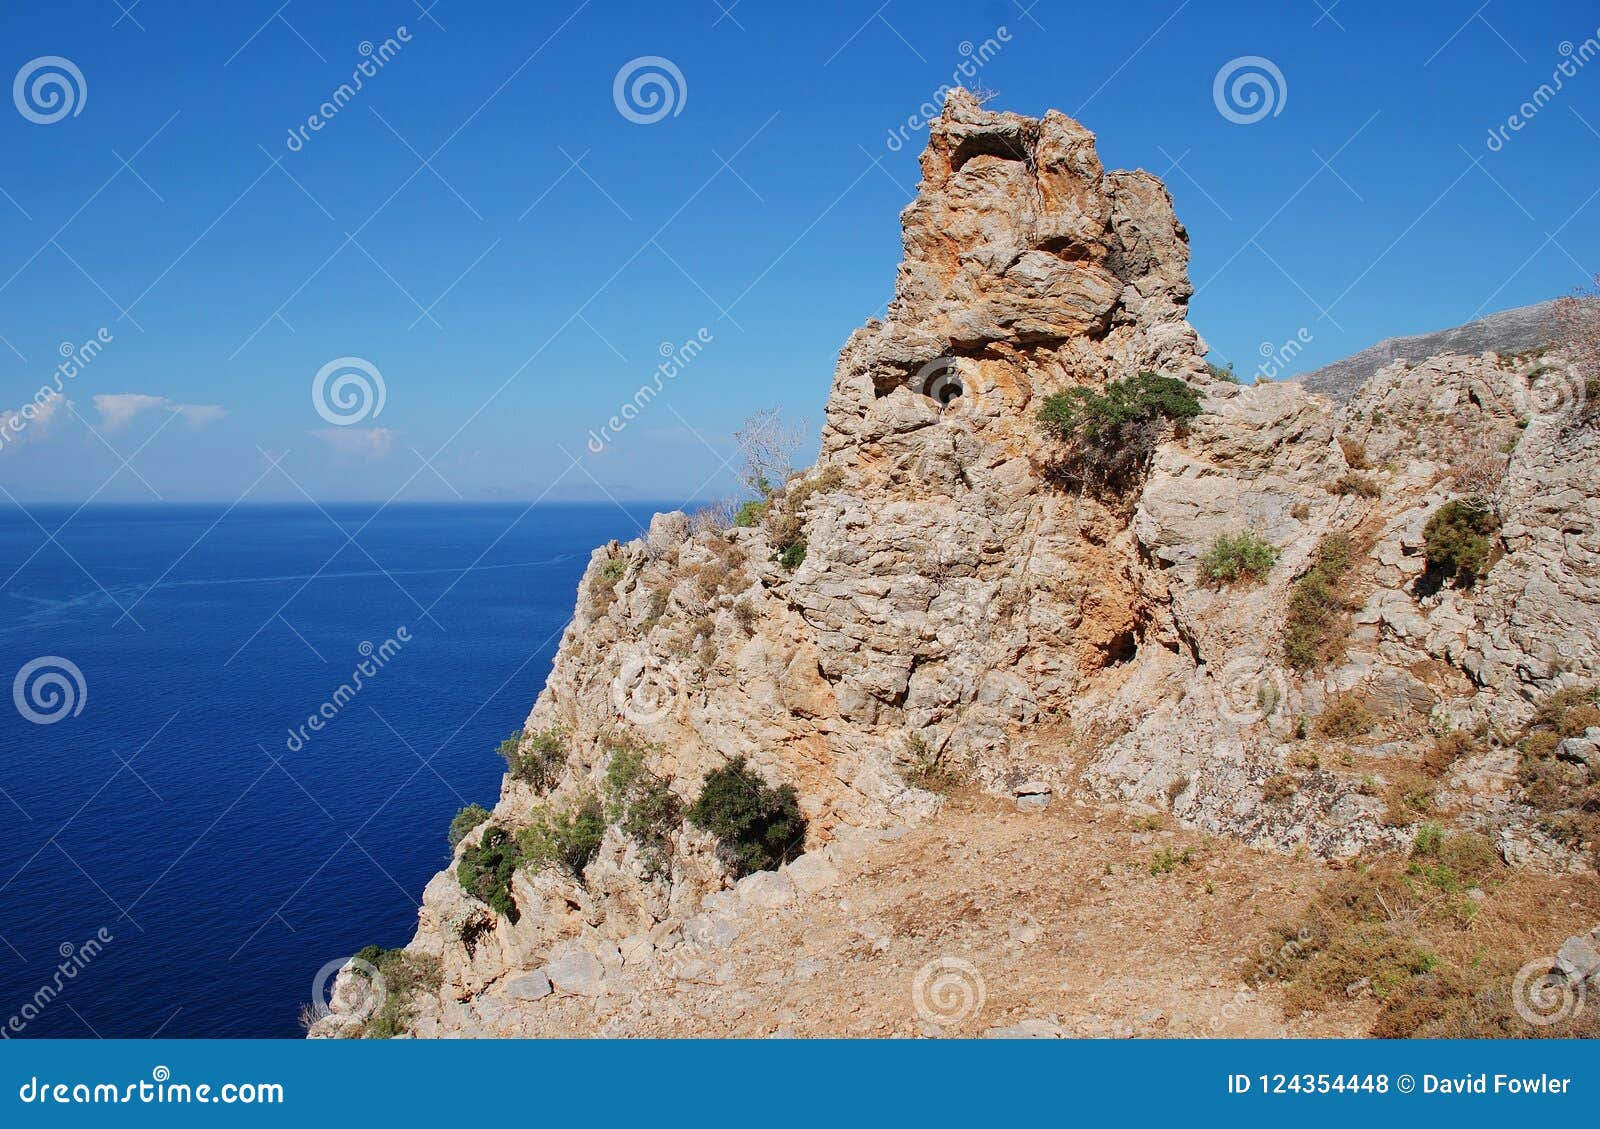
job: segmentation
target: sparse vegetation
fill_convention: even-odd
[[[514,924],[519,920],[520,914],[510,890],[511,878],[523,860],[517,842],[504,827],[491,826],[484,833],[480,843],[466,848],[457,869],[458,878],[465,891]]]
[[[605,812],[598,797],[590,795],[579,798],[571,807],[561,809],[537,808],[529,824],[518,831],[516,841],[521,861],[534,869],[557,868],[582,882],[585,869],[598,851],[607,829]]]
[[[1338,443],[1347,465],[1352,470],[1360,470],[1369,469],[1371,465],[1365,445],[1352,437],[1340,436]],[[1382,423],[1382,412],[1374,408],[1372,423],[1377,425]]]
[[[1325,535],[1319,542],[1311,568],[1295,582],[1289,597],[1283,644],[1284,658],[1290,667],[1302,672],[1342,660],[1347,632],[1346,618],[1353,609],[1353,603],[1346,594],[1345,585],[1353,564],[1354,546],[1350,538],[1341,532]]]
[[[802,852],[807,825],[799,807],[797,794],[791,785],[770,786],[740,757],[707,775],[700,795],[686,813],[690,822],[718,837],[720,857],[737,876],[775,868]]]
[[[1102,489],[1121,494],[1142,479],[1156,448],[1169,425],[1179,430],[1202,411],[1198,394],[1182,380],[1145,371],[1134,377],[1107,383],[1103,388],[1075,387],[1047,397],[1036,418],[1045,433],[1065,447],[1052,473],[1058,480],[1081,489]]]
[[[938,793],[948,792],[966,782],[967,772],[954,764],[941,752],[933,751],[920,733],[912,732],[906,737],[905,756],[906,765],[902,771],[902,777],[911,786]]]
[[[843,482],[844,474],[839,466],[831,465],[788,484],[781,492],[774,495],[766,512],[776,560],[791,572],[802,563],[806,554],[805,523],[804,509],[814,495],[836,491]]]
[[[414,1014],[414,1002],[417,994],[438,992],[442,979],[441,963],[438,957],[408,951],[402,948],[388,949],[370,944],[355,954],[356,965],[346,974],[370,979],[364,968],[371,968],[381,980],[381,985],[363,989],[364,1000],[368,991],[376,1004],[359,1025],[344,1029],[343,1034],[349,1038],[380,1039],[394,1038],[403,1034]],[[316,1015],[316,1010],[309,1008],[302,1014],[302,1023],[308,1026]]]
[[[537,792],[547,792],[558,782],[565,767],[568,754],[567,738],[563,730],[558,726],[531,733],[516,731],[502,742],[497,751],[506,760],[510,776],[529,785]]]
[[[1199,575],[1213,584],[1222,585],[1262,579],[1278,558],[1279,549],[1250,531],[1236,534],[1221,533],[1198,561]]]
[[[1232,362],[1225,368],[1214,364],[1208,361],[1204,363],[1208,373],[1213,377],[1236,385],[1242,383],[1233,368]]]
[[[1384,793],[1385,806],[1384,823],[1392,827],[1405,827],[1415,823],[1421,818],[1434,812],[1435,783],[1424,774],[1414,771],[1403,770],[1395,774]]]
[[[1558,841],[1576,850],[1588,843],[1593,864],[1600,867],[1600,777],[1592,763],[1562,753],[1561,742],[1600,725],[1600,685],[1584,685],[1559,690],[1541,702],[1519,741],[1519,779],[1527,802],[1540,813],[1542,828]]]
[[[1156,850],[1148,870],[1153,877],[1172,873],[1180,866],[1187,866],[1193,863],[1193,851],[1189,848],[1185,848],[1180,851],[1164,847]]]
[[[469,834],[479,826],[491,818],[491,813],[479,804],[471,803],[459,810],[452,820],[448,832],[448,841],[452,850]]]
[[[736,527],[749,528],[760,525],[768,506],[768,500],[748,500],[740,506],[735,515],[733,523]]]
[[[1365,735],[1370,732],[1378,720],[1356,692],[1346,692],[1332,697],[1317,721],[1318,732],[1323,736],[1344,739]]]
[[[643,750],[629,746],[613,749],[605,778],[606,817],[638,845],[648,877],[658,877],[669,871],[673,850],[673,836],[683,821],[682,805],[666,782],[648,769]]]
[[[1499,529],[1499,523],[1487,502],[1477,496],[1449,502],[1440,507],[1428,520],[1424,528],[1424,547],[1428,579],[1433,587],[1452,580],[1460,587],[1469,587],[1489,568]]]
[[[1285,774],[1278,774],[1267,779],[1263,785],[1263,800],[1268,803],[1282,803],[1292,798],[1298,791],[1298,784],[1292,776]]]
[[[1371,499],[1382,496],[1382,488],[1369,476],[1349,471],[1328,484],[1328,492],[1341,496],[1352,496]]]

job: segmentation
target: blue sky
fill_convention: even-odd
[[[1568,291],[1600,267],[1600,58],[1563,79],[1564,89],[1493,151],[1487,138],[1600,29],[1593,3],[1281,1],[1270,3],[922,3],[773,5],[744,2],[495,4],[278,0],[200,6],[159,0],[9,4],[0,16],[0,78],[51,55],[71,60],[76,113],[42,125],[0,101],[0,412],[16,410],[51,380],[61,347],[105,333],[110,343],[66,385],[71,408],[32,422],[0,450],[0,486],[20,500],[571,499],[601,495],[669,500],[730,491],[731,433],[750,411],[777,404],[816,435],[838,347],[889,299],[899,248],[898,213],[913,193],[924,130],[896,149],[887,140],[955,71],[965,45],[1005,40],[980,73],[1002,109],[1071,112],[1097,133],[1107,167],[1145,167],[1165,177],[1192,238],[1193,321],[1220,359],[1252,372],[1263,349],[1310,337],[1297,367],[1315,367],[1392,334],[1428,330]],[[383,411],[350,427],[329,424],[311,401],[318,370],[347,356],[366,360],[383,378]],[[1247,125],[1228,120],[1212,97],[1217,72],[1244,55],[1272,61],[1277,112]],[[675,112],[643,125],[621,114],[612,91],[618,71],[645,55],[672,61]],[[663,349],[699,336],[706,344],[649,410],[594,455],[587,438],[652,376]],[[319,131],[288,141],[366,56],[403,26],[408,38]]]

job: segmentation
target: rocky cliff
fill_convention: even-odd
[[[1600,440],[1566,371],[1532,357],[1476,353],[1388,363],[1342,404],[1295,384],[1235,385],[1207,372],[1202,343],[1186,320],[1188,237],[1157,177],[1101,168],[1092,133],[1065,116],[991,113],[957,90],[930,131],[919,196],[903,213],[904,253],[887,317],[856,330],[837,361],[818,465],[781,485],[756,521],[720,529],[678,513],[656,516],[645,539],[596,549],[548,682],[533,709],[492,819],[469,831],[456,850],[479,870],[502,865],[500,904],[466,892],[455,864],[428,885],[412,952],[436,973],[408,999],[403,1026],[420,1035],[681,1032],[713,1015],[747,1016],[764,985],[798,985],[817,972],[769,937],[763,966],[750,930],[761,922],[838,920],[840,950],[870,956],[895,944],[893,926],[862,924],[853,880],[881,870],[910,828],[937,826],[950,781],[1006,806],[987,823],[957,813],[972,840],[894,864],[932,869],[879,900],[974,899],[987,874],[949,885],[960,858],[983,872],[984,828],[1060,862],[1030,882],[1098,889],[1099,873],[1071,877],[1076,829],[1044,842],[1059,812],[1113,810],[1165,821],[1163,835],[1209,834],[1292,867],[1407,846],[1406,804],[1492,837],[1505,859],[1555,872],[1587,867],[1580,842],[1553,835],[1522,781],[1514,739],[1551,693],[1591,678],[1600,660]],[[1036,418],[1053,394],[1130,382],[1145,372],[1180,382],[1199,402],[1194,418],[1153,419],[1150,448],[1125,481],[1090,484],[1063,471],[1073,453]],[[771,786],[792,785],[807,827],[784,866],[739,879],[713,836],[682,816],[710,775],[740,757]],[[1485,499],[1496,521],[1482,574],[1442,576],[1425,547],[1429,517],[1458,498]],[[587,812],[602,839],[574,868],[482,854],[485,844],[535,826],[546,845]],[[620,794],[615,768],[625,753],[639,759],[628,779],[658,785],[649,819]],[[1241,576],[1216,567],[1218,539],[1248,538],[1261,555]],[[1447,733],[1470,735],[1446,764],[1427,758]],[[749,1030],[789,1030],[774,1016]]]

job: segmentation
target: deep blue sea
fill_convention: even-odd
[[[494,746],[522,723],[545,679],[590,552],[599,543],[636,536],[656,505],[488,505],[190,506],[11,507],[0,515],[0,679],[14,690],[0,712],[0,1027],[14,1037],[295,1036],[318,969],[370,943],[397,946],[410,938],[424,884],[448,859],[447,822],[468,801],[493,806],[502,769]],[[15,677],[37,659],[67,659],[81,675],[52,683],[47,662],[16,687]],[[364,659],[372,674],[349,700],[331,701]],[[327,702],[334,716],[300,742],[288,738]]]

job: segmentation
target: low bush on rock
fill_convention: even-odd
[[[512,877],[522,861],[522,854],[516,841],[504,827],[492,826],[484,834],[479,844],[466,847],[457,869],[457,876],[465,891],[514,924],[519,920],[520,914],[510,888]]]
[[[1424,528],[1424,551],[1427,564],[1423,587],[1435,589],[1447,581],[1454,581],[1458,587],[1469,587],[1489,569],[1499,530],[1499,524],[1490,506],[1483,499],[1474,497],[1451,501],[1440,507],[1428,520]]]
[[[442,982],[441,963],[439,957],[396,949],[385,949],[375,945],[364,948],[356,954],[356,959],[375,969],[382,980],[381,988],[374,991],[378,1003],[363,1022],[356,1037],[371,1039],[384,1039],[398,1037],[406,1032],[409,1021],[413,1018],[415,998],[420,994],[437,993]]]
[[[1289,597],[1283,644],[1285,661],[1294,669],[1302,672],[1343,660],[1347,630],[1346,616],[1356,607],[1345,591],[1354,558],[1354,544],[1346,534],[1334,533],[1324,536],[1319,542],[1311,568],[1295,582]]]
[[[1540,813],[1541,827],[1555,839],[1574,849],[1591,844],[1591,861],[1600,867],[1600,759],[1584,734],[1600,724],[1600,685],[1568,687],[1542,700],[1518,742],[1520,782],[1527,802]]]
[[[560,726],[530,733],[515,732],[502,742],[497,751],[507,761],[508,771],[514,778],[528,784],[537,792],[547,792],[558,782],[567,760],[568,750],[566,735]]]
[[[1336,738],[1348,738],[1368,734],[1376,723],[1376,717],[1357,694],[1349,692],[1333,696],[1317,721],[1317,725],[1320,735]]]
[[[1371,499],[1382,496],[1382,489],[1371,477],[1362,474],[1351,472],[1342,475],[1328,484],[1329,493],[1341,496],[1352,496]]]
[[[737,877],[774,868],[802,853],[807,823],[799,808],[797,795],[792,785],[770,786],[740,757],[708,775],[700,795],[686,813],[690,822],[718,837],[720,856]]]
[[[1201,413],[1200,396],[1183,380],[1146,371],[1127,379],[1109,382],[1101,388],[1075,387],[1047,396],[1036,418],[1046,434],[1066,448],[1052,469],[1052,477],[1078,488],[1123,493],[1141,481],[1169,425],[1180,432],[1188,421]]]
[[[653,878],[665,874],[670,867],[673,844],[671,836],[682,825],[683,807],[667,783],[647,768],[643,750],[629,746],[613,749],[605,778],[606,817],[638,845],[648,876]]]
[[[460,809],[452,820],[448,833],[448,841],[452,850],[472,831],[491,818],[491,813],[480,805],[473,803]]]
[[[1279,554],[1279,549],[1253,533],[1244,532],[1237,534],[1220,533],[1198,562],[1199,574],[1203,579],[1219,586],[1263,578],[1275,562]]]
[[[585,796],[567,809],[537,808],[529,824],[517,832],[517,846],[522,862],[535,869],[557,868],[582,882],[585,869],[597,853],[606,832],[607,822],[603,808],[597,796]]]

